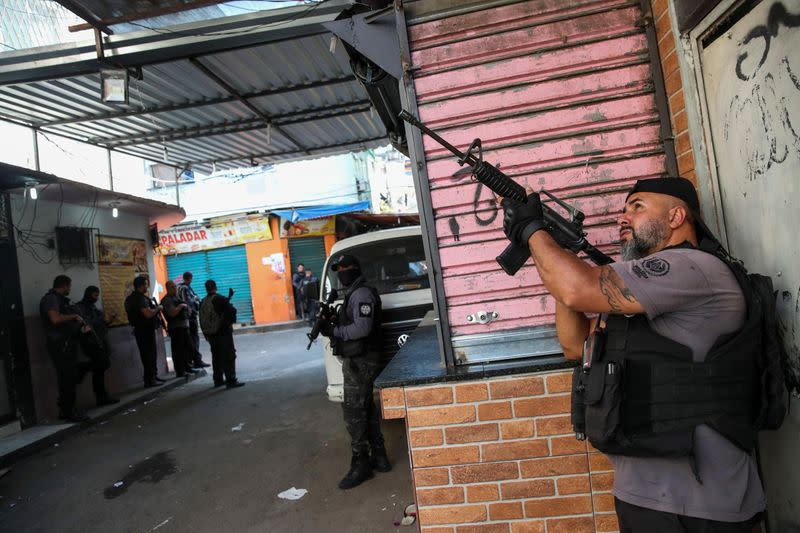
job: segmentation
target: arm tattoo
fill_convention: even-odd
[[[606,296],[612,312],[621,312],[625,302],[638,303],[638,301],[633,295],[622,279],[611,266],[603,266],[600,270],[599,284],[601,292]]]

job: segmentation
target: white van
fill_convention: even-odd
[[[321,285],[321,296],[320,301],[324,301],[332,288],[343,296],[343,290],[335,274],[329,268],[330,258],[342,253],[351,254],[358,259],[369,285],[377,289],[382,301],[382,330],[384,337],[384,356],[386,363],[394,356],[407,336],[433,306],[420,225],[371,232],[341,240],[334,244],[330,257],[326,260]],[[343,379],[341,359],[332,355],[329,339],[320,335],[323,345],[328,385],[327,392],[330,401],[343,402]],[[343,302],[340,297],[336,304]]]

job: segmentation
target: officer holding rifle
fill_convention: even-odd
[[[350,469],[339,483],[339,488],[344,490],[352,488],[373,477],[373,471],[384,472],[391,470],[385,448],[381,430],[379,413],[373,399],[373,383],[383,368],[381,353],[382,344],[380,330],[381,300],[376,290],[368,285],[356,257],[342,253],[330,262],[332,271],[336,272],[340,282],[345,289],[344,302],[339,309],[335,325],[332,320],[321,323],[320,332],[331,339],[334,355],[342,358],[344,386],[343,416],[347,430],[350,435],[352,455]]]
[[[622,261],[594,267],[559,245],[546,229],[538,193],[530,194],[525,203],[506,198],[502,201],[505,234],[514,245],[528,246],[543,283],[556,300],[556,328],[566,358],[581,359],[585,344],[599,350],[600,359],[590,354],[587,362],[599,360],[587,381],[585,424],[593,445],[608,454],[615,468],[614,500],[622,532],[644,533],[701,532],[750,533],[765,507],[765,497],[751,450],[754,444],[752,382],[751,349],[722,342],[742,329],[747,317],[746,299],[729,266],[716,254],[706,251],[720,246],[700,218],[698,197],[692,184],[681,177],[639,180],[627,197],[618,221]],[[674,386],[674,379],[704,364],[725,373],[724,379],[715,378],[713,372],[688,381],[692,397],[679,397],[682,388]],[[660,375],[668,376],[662,388],[650,382]],[[625,443],[618,440],[619,428],[627,429]],[[619,374],[630,373],[625,382]],[[587,313],[600,316],[591,321]],[[653,420],[654,413],[666,413]]]

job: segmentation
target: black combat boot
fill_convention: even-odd
[[[378,472],[382,472],[382,473],[391,471],[392,467],[388,459],[385,448],[384,446],[377,446],[372,449],[371,463],[372,469]]]
[[[364,454],[353,454],[351,461],[351,468],[338,485],[340,489],[345,490],[355,487],[367,480],[372,478],[373,474],[368,455]]]

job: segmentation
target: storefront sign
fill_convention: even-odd
[[[177,226],[164,231],[159,232],[159,245],[156,252],[163,255],[192,252],[272,239],[272,235],[269,225],[268,217],[257,215],[233,219],[214,221],[209,223]]]
[[[315,236],[327,235],[335,233],[335,216],[325,217],[326,218],[300,220],[294,223],[282,217],[280,221],[280,237],[283,238]]]

